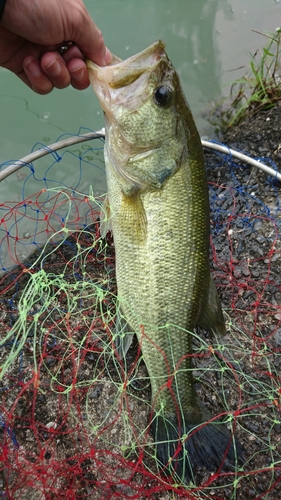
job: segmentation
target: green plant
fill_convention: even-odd
[[[237,124],[250,114],[254,114],[263,109],[268,109],[276,104],[281,98],[281,63],[280,59],[281,47],[281,28],[276,28],[276,32],[268,34],[258,33],[264,36],[269,40],[266,46],[252,54],[249,66],[250,71],[240,78],[231,84],[230,97],[223,99],[223,101],[213,107],[208,118],[210,123],[220,130],[225,130],[230,127]]]

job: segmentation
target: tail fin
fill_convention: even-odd
[[[204,423],[197,426],[190,424],[186,421],[179,423],[177,416],[169,417],[165,416],[155,415],[151,425],[152,431],[156,445],[156,455],[158,463],[165,475],[171,475],[175,477],[177,481],[187,485],[191,481],[196,483],[196,474],[204,469],[210,472],[233,470],[236,463],[240,463],[244,453],[243,447],[239,443],[235,441],[231,433],[223,423],[219,422],[215,422]]]

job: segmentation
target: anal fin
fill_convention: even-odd
[[[214,281],[213,277],[210,273],[210,281],[208,294],[207,301],[203,308],[202,312],[197,324],[201,327],[216,335],[223,336],[226,332],[225,322],[222,311],[221,304]]]
[[[131,345],[134,333],[130,330],[132,330],[129,325],[125,319],[121,314],[120,310],[118,310],[116,317],[115,330],[115,334],[113,338],[117,354],[121,359],[125,359],[125,357],[130,346]]]

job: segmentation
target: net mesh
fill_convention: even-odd
[[[281,345],[280,214],[278,187],[275,180],[234,160],[230,155],[206,152],[211,212],[211,266],[222,302],[227,325],[227,335],[222,339],[213,339],[204,331],[193,332],[194,374],[198,382],[197,392],[216,420],[224,419],[245,448],[245,460],[232,471],[202,472],[191,484],[183,486],[162,475],[156,465],[154,444],[149,430],[152,411],[150,403],[150,384],[139,346],[136,340],[124,361],[119,359],[114,347],[114,325],[117,312],[114,249],[110,234],[102,240],[99,233],[99,216],[102,205],[104,182],[101,141],[50,154],[44,160],[24,167],[15,176],[23,187],[18,199],[1,202],[0,249],[0,322],[1,400],[0,415],[1,449],[0,493],[2,499],[144,499],[149,498],[163,500],[182,498],[194,499],[277,498],[281,490],[280,349]],[[98,170],[97,182],[91,188],[83,173]],[[68,187],[67,172],[70,162],[76,166],[74,179]],[[169,335],[168,327],[163,329],[163,335]]]

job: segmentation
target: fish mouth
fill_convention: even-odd
[[[158,40],[142,51],[125,60],[121,60],[117,56],[113,56],[112,64],[102,67],[96,65],[93,61],[86,59],[89,77],[91,83],[103,109],[106,113],[110,112],[110,106],[115,102],[122,102],[122,89],[125,89],[126,94],[126,100],[128,97],[126,88],[138,80],[138,84],[143,80],[142,90],[144,88],[149,76],[157,67],[160,61],[167,57],[164,49],[165,45],[163,41]],[[136,87],[132,88],[132,94],[135,93]],[[145,78],[139,79],[143,76]]]

